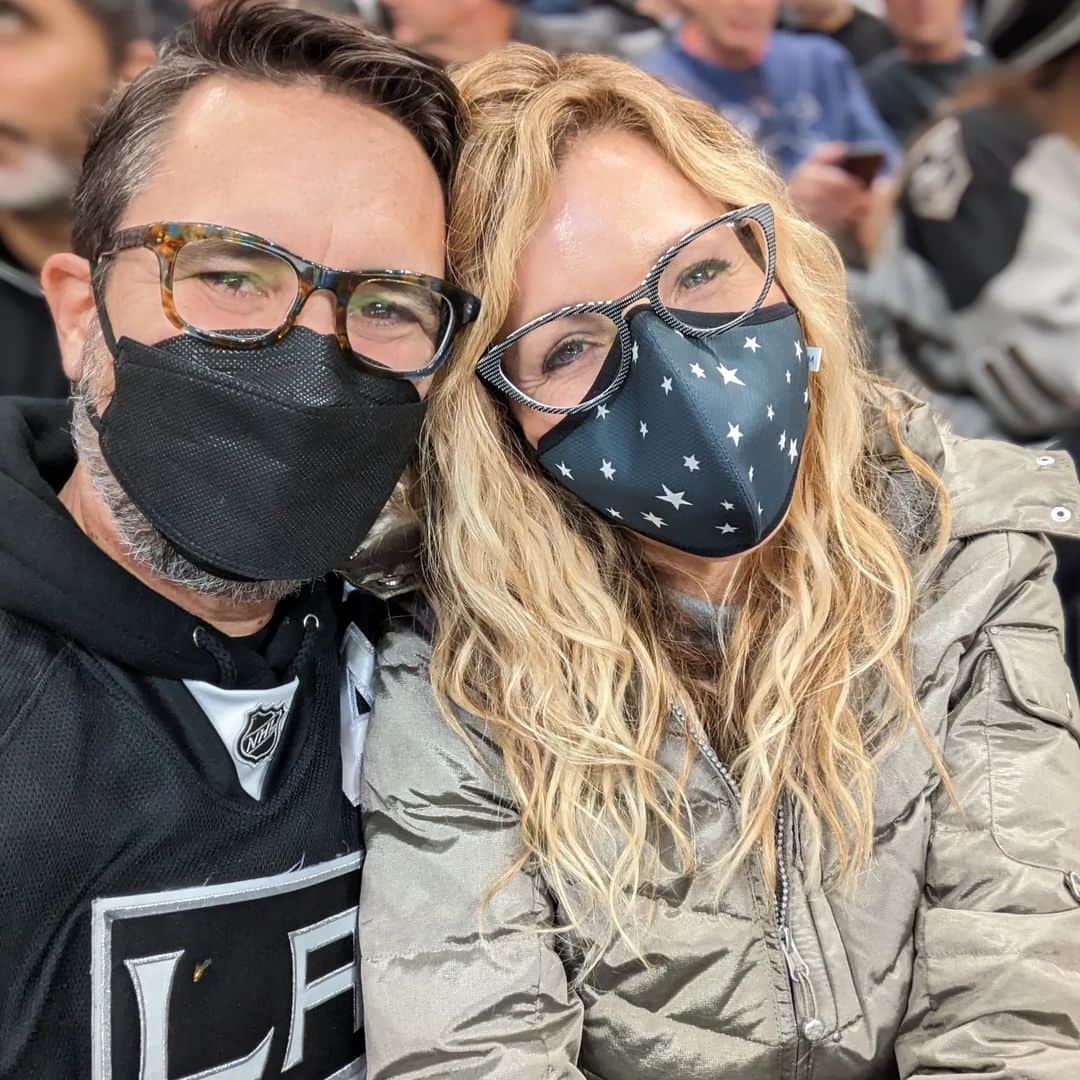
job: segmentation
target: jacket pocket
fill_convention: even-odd
[[[992,835],[1001,852],[1017,863],[1056,871],[1064,887],[1069,876],[1080,871],[1080,739],[1075,693],[1055,631],[1042,628],[993,626],[988,633],[997,661],[997,677],[992,679],[983,723],[988,757],[988,780]],[[1069,901],[1068,893],[1062,892],[1063,908]]]
[[[1066,1003],[1079,1006],[1080,966],[1080,909],[1038,915],[932,908],[922,914],[918,935],[918,954],[933,1009],[949,1013],[948,1026],[958,1027],[985,1019],[990,1011],[995,1035],[1004,1038],[1009,1025],[1021,1027],[1042,1018],[1036,1025],[1043,1039],[1047,1030],[1059,1029],[1061,1035],[1075,1040]]]
[[[1077,724],[1075,697],[1070,673],[1064,659],[1057,633],[1054,629],[994,626],[989,629],[990,640],[999,661],[1005,681],[1014,702],[1031,715],[1054,725],[1068,728],[1080,742],[1080,728]]]

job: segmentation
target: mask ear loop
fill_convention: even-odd
[[[101,290],[103,286],[103,272],[101,263],[95,261],[90,264],[91,268],[91,289],[99,325],[107,348],[114,362],[114,372],[119,350]],[[103,433],[103,422],[94,402],[87,400],[85,406],[90,423],[100,437]]]
[[[95,260],[91,265],[91,287],[96,312],[104,340],[111,356],[116,360],[118,352],[118,347],[102,292],[104,285],[104,270],[101,263]]]

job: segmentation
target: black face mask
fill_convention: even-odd
[[[278,343],[248,352],[220,347],[183,335],[149,346],[122,337],[115,348],[115,391],[102,416],[91,414],[107,464],[139,510],[192,563],[223,578],[241,580],[313,580],[342,565],[354,553],[390,496],[414,450],[425,408],[411,382],[381,377],[353,366],[342,354],[336,339],[297,327]]]

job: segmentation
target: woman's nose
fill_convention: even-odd
[[[650,303],[648,299],[644,297],[639,297],[626,305],[622,310],[621,314],[624,320],[629,321],[632,315],[640,311],[650,309]]]

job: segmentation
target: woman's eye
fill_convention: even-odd
[[[547,374],[565,367],[577,361],[585,352],[589,345],[584,341],[579,339],[565,341],[561,343],[546,354],[542,367],[543,372]]]
[[[678,280],[680,287],[686,289],[694,289],[710,283],[730,268],[730,264],[725,260],[719,259],[699,262],[688,268],[681,273]]]

